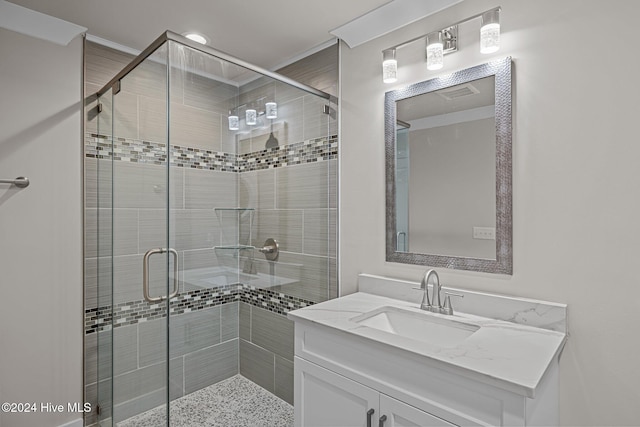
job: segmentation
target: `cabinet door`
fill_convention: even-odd
[[[455,425],[435,416],[383,394],[380,394],[380,414],[385,415],[386,419],[382,425],[385,427],[439,427],[443,426],[450,427]]]
[[[300,358],[296,357],[294,366],[295,380],[295,426],[300,427],[369,427],[368,420],[371,419],[371,426],[377,426],[379,415],[378,406],[380,394],[376,391]],[[375,411],[368,414],[371,410]]]

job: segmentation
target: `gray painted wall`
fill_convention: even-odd
[[[570,337],[560,361],[560,413],[562,426],[636,425],[640,419],[640,370],[636,367],[640,344],[635,335],[640,319],[640,290],[637,267],[640,207],[638,162],[640,146],[637,142],[637,102],[640,90],[632,81],[640,61],[636,55],[638,2],[615,1],[604,7],[600,2],[579,0],[501,1],[502,49],[493,55],[479,54],[478,20],[461,26],[460,51],[446,56],[444,68],[438,72],[426,71],[423,44],[418,43],[399,50],[399,82],[390,86],[381,82],[381,50],[497,6],[492,0],[466,1],[351,50],[343,46],[341,60],[341,140],[341,151],[340,222],[341,286],[345,294],[357,290],[356,275],[362,272],[418,281],[427,267],[385,262],[385,207],[383,99],[385,91],[511,55],[514,62],[513,104],[513,182],[514,242],[513,276],[506,276],[438,269],[443,285],[568,303]],[[616,41],[592,36],[595,28],[617,28]]]
[[[409,132],[409,252],[478,258],[496,259],[496,241],[473,239],[473,227],[495,227],[496,222],[495,207],[495,119],[491,118]]]
[[[0,425],[9,427],[54,426],[82,418],[82,414],[66,412],[67,402],[82,402],[82,206],[81,135],[82,105],[81,101],[82,39],[78,38],[63,47],[0,28],[0,118],[0,179],[28,176],[32,184],[23,190],[0,183],[0,287],[3,293],[0,303],[0,402],[35,402],[39,406],[36,413],[0,413]],[[40,411],[40,401],[65,405],[65,412],[52,414]]]

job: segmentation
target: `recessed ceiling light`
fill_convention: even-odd
[[[207,38],[200,34],[196,33],[184,33],[183,35],[187,38],[201,44],[206,45],[207,43]]]

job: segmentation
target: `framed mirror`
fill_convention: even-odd
[[[386,225],[386,261],[503,274],[512,274],[512,167],[511,58],[505,58],[385,93]]]

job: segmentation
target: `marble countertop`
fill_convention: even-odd
[[[288,317],[297,322],[307,322],[349,333],[425,357],[431,363],[445,370],[488,384],[529,397],[534,397],[536,389],[554,358],[560,353],[566,341],[566,333],[458,312],[451,316],[429,313],[431,315],[457,320],[480,326],[478,330],[458,344],[452,347],[440,347],[430,343],[403,337],[392,333],[360,325],[352,320],[363,314],[384,306],[392,306],[411,311],[422,312],[417,303],[361,292],[289,312]]]

